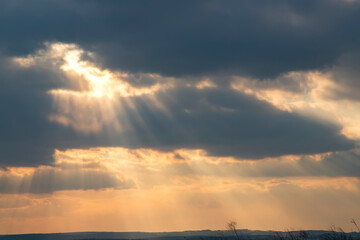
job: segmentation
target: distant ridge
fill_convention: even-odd
[[[210,230],[200,230],[198,231],[165,232],[81,232],[59,233],[29,234],[4,235],[0,235],[0,240],[110,240],[142,239],[163,240],[167,239],[174,240],[204,240],[208,239],[217,240],[226,240],[235,239],[231,231],[226,231],[218,230],[214,231]],[[237,231],[244,240],[265,240],[274,239],[275,231],[265,231],[255,230],[241,229]],[[306,231],[309,235],[309,239],[320,239],[327,234],[331,234],[333,232],[321,230],[310,230]],[[346,235],[351,236],[355,239],[360,239],[360,233],[346,233]]]

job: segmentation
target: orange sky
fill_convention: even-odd
[[[335,177],[307,176],[298,160],[282,158],[257,161],[240,161],[230,158],[220,159],[206,156],[203,151],[191,150],[179,150],[173,153],[164,153],[147,149],[133,150],[122,148],[97,148],[99,149],[57,151],[55,165],[51,167],[27,168],[13,168],[1,174],[3,182],[12,181],[16,175],[31,183],[28,189],[20,189],[23,192],[2,194],[1,203],[1,233],[53,232],[84,231],[90,230],[95,231],[178,231],[186,229],[224,229],[227,221],[235,219],[241,228],[269,230],[304,229],[327,229],[332,223],[341,226],[348,231],[353,229],[348,219],[359,214],[356,210],[360,194],[360,180],[352,177]],[[280,168],[299,172],[300,176],[295,177],[289,176],[275,176],[272,167],[274,163]],[[53,184],[53,192],[43,193],[36,193],[37,189],[43,187],[44,181]],[[112,176],[119,181],[107,188],[108,176]],[[308,161],[314,164],[321,164],[326,155]],[[60,190],[74,185],[75,190]],[[49,168],[58,173],[49,175]],[[256,170],[261,171],[258,175],[252,173]],[[93,180],[101,185],[94,186]],[[72,183],[65,182],[70,178]],[[105,189],[91,189],[97,187]]]
[[[6,33],[0,40],[0,222],[0,234],[40,233],[91,231],[174,231],[212,229],[225,229],[228,221],[235,220],[239,229],[276,230],[328,229],[334,225],[349,231],[356,230],[350,219],[360,220],[360,78],[357,27],[360,5],[357,1],[312,1],[308,3],[281,2],[260,5],[246,2],[197,1],[190,3],[181,1],[175,6],[160,3],[134,5],[123,2],[81,4],[77,2],[50,1],[24,5],[3,1],[0,6],[0,32]],[[49,26],[44,18],[55,19]],[[59,13],[53,14],[43,4]],[[10,26],[24,23],[24,28]],[[40,22],[32,16],[39,16]]]

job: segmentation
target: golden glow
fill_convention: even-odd
[[[270,83],[266,81],[258,83],[250,79],[235,77],[232,84],[232,88],[245,94],[252,95],[261,100],[269,103],[281,110],[298,113],[322,120],[326,122],[332,122],[339,124],[343,127],[341,133],[347,137],[353,139],[360,139],[360,102],[354,101],[334,99],[328,95],[335,89],[342,89],[343,87],[334,80],[331,73],[313,72],[292,72],[285,75],[284,77],[297,83],[302,90],[299,92],[293,92],[276,87],[276,81]]]
[[[336,174],[337,170],[326,164],[326,159],[331,153],[304,156],[292,155],[259,160],[239,159],[232,157],[211,157],[202,149],[178,149],[171,152],[163,152],[150,149],[131,149],[116,147],[102,148],[55,150],[53,165],[28,168],[11,168],[0,171],[0,185],[4,191],[0,196],[0,232],[6,233],[78,231],[162,231],[200,229],[223,229],[229,219],[237,219],[240,228],[283,230],[287,227],[325,229],[333,223],[348,229],[343,220],[360,214],[358,203],[360,199],[360,182],[358,178]],[[21,67],[40,65],[58,73],[64,77],[63,87],[48,91],[54,102],[54,113],[48,116],[49,120],[70,127],[82,133],[94,133],[102,131],[106,127],[113,131],[122,131],[132,123],[127,118],[126,109],[132,109],[137,121],[147,129],[146,123],[137,110],[133,99],[140,96],[152,108],[161,109],[171,121],[171,116],[165,105],[156,98],[156,93],[182,84],[173,79],[154,74],[142,74],[157,83],[141,88],[130,83],[138,76],[127,73],[116,72],[101,68],[93,61],[84,59],[84,54],[93,59],[93,53],[85,51],[75,44],[47,43],[46,48],[26,57],[12,59]],[[296,83],[300,91],[291,91],[277,87],[283,83],[264,81],[258,82],[244,78],[235,77],[231,88],[272,104],[279,109],[339,123],[343,126],[342,134],[357,140],[360,136],[360,106],[357,102],[333,100],[327,96],[328,90],[339,87],[329,73],[311,72],[292,72],[284,76]],[[214,80],[206,78],[194,84],[184,84],[200,91],[217,87]],[[228,112],[233,110],[214,106],[214,110]],[[14,199],[14,203],[5,200],[10,196]]]
[[[81,60],[84,50],[77,47],[61,44],[54,44],[50,47],[61,50],[64,63],[60,68],[67,73],[74,73],[81,78],[85,79],[87,81],[89,89],[88,91],[83,91],[77,94],[87,94],[93,97],[103,98],[104,97],[113,98],[114,96],[123,97],[136,96],[146,94],[151,94],[157,91],[162,87],[159,83],[149,87],[138,88],[140,87],[134,87],[123,79],[129,78],[129,74],[120,72],[114,73],[108,70],[103,70],[95,66],[95,65],[88,61]],[[55,94],[70,94],[74,91],[59,89],[61,90],[51,90],[50,93]]]
[[[289,166],[295,169],[300,169],[298,165],[300,160],[286,159],[279,160],[241,161],[231,158],[219,160],[208,156],[201,150],[189,150],[181,149],[171,152],[161,152],[148,149],[104,148],[93,148],[89,149],[71,149],[64,151],[56,151],[54,167],[24,168],[14,168],[0,172],[2,182],[14,174],[21,177],[30,176],[36,172],[57,168],[56,174],[76,171],[76,175],[83,176],[90,172],[100,172],[134,182],[133,187],[123,189],[105,188],[96,190],[64,189],[52,193],[0,194],[0,233],[86,231],[168,231],[191,229],[224,229],[229,218],[237,220],[240,228],[284,230],[288,228],[326,229],[332,224],[339,224],[347,231],[351,227],[345,220],[360,213],[357,207],[360,196],[360,183],[358,178],[346,177],[297,177],[265,176],[273,171],[270,167],[289,171]],[[320,164],[327,155],[315,156],[308,156],[313,164]],[[263,172],[258,175],[253,174],[255,170]],[[14,199],[11,203],[5,199]]]
[[[200,82],[195,85],[196,88],[201,90],[202,89],[211,88],[215,88],[217,87],[216,84],[214,84],[211,80],[207,79],[205,80],[204,80]]]
[[[98,132],[102,130],[104,126],[109,126],[115,131],[122,131],[122,121],[118,116],[123,108],[123,104],[131,105],[131,97],[146,95],[156,108],[162,105],[152,96],[155,92],[166,89],[171,88],[173,84],[173,78],[165,78],[155,74],[140,74],[136,76],[132,74],[120,72],[113,72],[109,70],[100,68],[92,62],[87,60],[83,60],[83,56],[86,55],[92,58],[94,54],[79,48],[76,44],[54,43],[46,43],[46,49],[37,51],[36,54],[25,57],[13,58],[13,61],[22,67],[30,67],[36,65],[46,66],[55,71],[60,71],[65,74],[65,81],[73,87],[67,88],[53,89],[47,92],[53,97],[56,113],[50,115],[48,120],[53,121],[65,126],[69,126],[78,131],[85,133]],[[131,85],[131,80],[142,77],[154,79],[156,83],[150,86],[142,87],[138,87]]]

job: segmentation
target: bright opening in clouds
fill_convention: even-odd
[[[0,110],[0,234],[95,231],[174,231],[208,229],[224,229],[228,220],[236,220],[239,228],[257,230],[328,229],[333,223],[347,231],[354,231],[349,219],[360,217],[360,183],[360,97],[359,70],[360,56],[359,41],[360,3],[356,1],[219,1],[159,1],[145,2],[123,1],[56,1],[0,1]]]
[[[128,73],[114,72],[101,69],[91,62],[82,59],[85,55],[94,58],[92,52],[87,52],[80,48],[76,44],[54,43],[45,43],[45,49],[38,50],[34,55],[29,55],[26,57],[16,57],[12,60],[22,67],[30,68],[47,64],[49,68],[54,68],[61,71],[65,74],[65,82],[71,89],[62,88],[47,90],[53,99],[56,113],[49,116],[49,120],[56,122],[65,126],[70,126],[79,131],[87,133],[100,131],[104,125],[110,125],[116,131],[121,131],[121,125],[116,115],[116,109],[121,108],[121,101],[127,101],[122,98],[145,95],[143,94],[152,95],[157,91],[170,86],[169,79],[167,83],[162,84],[158,82],[150,86],[144,87],[137,87],[130,84],[132,78],[140,77],[151,78],[161,77],[154,74],[143,74],[140,76],[134,76]]]

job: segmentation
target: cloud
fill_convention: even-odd
[[[7,195],[6,197],[0,198],[0,210],[9,209],[21,208],[25,208],[30,206],[33,205],[33,201],[29,198],[23,196],[11,195]]]
[[[151,186],[157,186],[190,185],[195,182],[200,182],[204,179],[213,179],[219,181],[241,182],[248,183],[247,179],[254,181],[271,181],[272,179],[280,182],[308,178],[310,182],[316,182],[316,179],[320,179],[325,178],[332,181],[335,186],[338,179],[347,178],[359,182],[360,158],[359,149],[349,151],[311,155],[289,155],[280,157],[266,158],[261,160],[237,159],[233,157],[220,157],[210,156],[203,150],[197,150],[181,149],[166,153],[150,149],[138,149],[134,150],[126,148],[116,147],[111,148],[105,147],[106,148],[76,149],[71,149],[64,151],[56,151],[57,166],[64,168],[75,167],[77,163],[82,162],[81,168],[88,166],[96,167],[105,166],[109,169],[119,170],[119,172],[126,172],[128,178],[137,179],[138,186],[145,188]],[[305,187],[311,186],[303,181]],[[181,155],[181,159],[177,158]]]
[[[360,73],[357,66],[359,65],[360,61],[360,51],[354,51],[349,53],[344,54],[338,59],[337,63],[333,67],[326,69],[326,73],[330,75],[334,83],[334,84],[329,86],[326,90],[325,96],[324,97],[330,100],[338,101],[342,101],[359,102],[360,100],[359,94],[360,90],[360,84],[359,77]]]
[[[360,162],[360,157],[359,150],[352,150],[343,152],[329,153],[316,155],[298,156],[287,156],[272,158],[268,158],[261,161],[246,161],[235,163],[233,159],[227,160],[226,159],[210,161],[205,160],[200,162],[189,161],[184,163],[191,171],[187,171],[186,174],[192,174],[195,170],[198,175],[215,175],[219,177],[242,178],[284,178],[282,179],[301,177],[324,177],[333,178],[346,177],[359,178]],[[185,167],[179,168],[184,169]]]
[[[56,161],[53,167],[66,173],[79,169],[78,175],[86,171],[101,171],[116,175],[120,180],[130,179],[136,182],[136,189],[123,190],[124,185],[104,191],[85,191],[84,187],[73,191],[59,191],[52,194],[21,194],[0,194],[1,225],[5,232],[9,223],[23,231],[23,226],[27,226],[26,233],[38,228],[43,230],[42,225],[49,226],[46,230],[67,229],[67,222],[84,223],[88,226],[87,219],[92,219],[91,226],[100,231],[106,230],[111,223],[125,222],[123,231],[131,231],[130,227],[140,222],[142,226],[148,227],[144,216],[152,217],[154,221],[151,229],[143,229],[155,231],[157,227],[162,227],[164,217],[174,225],[186,229],[192,226],[201,227],[211,224],[220,229],[226,220],[235,218],[239,223],[246,223],[248,227],[265,229],[271,221],[273,230],[285,227],[326,228],[331,222],[347,227],[348,216],[354,214],[354,210],[359,211],[357,207],[360,195],[360,177],[341,176],[342,170],[335,176],[330,173],[342,164],[352,166],[342,159],[348,154],[334,155],[339,163],[328,171],[329,175],[318,175],[313,172],[306,172],[302,175],[297,175],[287,166],[292,165],[295,169],[301,156],[285,156],[278,162],[277,158],[264,161],[237,161],[232,158],[222,158],[206,156],[203,150],[179,150],[169,153],[146,149],[131,150],[124,148],[96,148],[92,149],[72,149],[56,152]],[[331,154],[323,154],[319,156],[307,156],[313,165],[322,165]],[[271,175],[266,169],[272,166],[283,170],[284,175]],[[27,173],[28,168],[8,168],[15,174]],[[187,163],[193,174],[186,174],[186,168],[178,165]],[[52,185],[56,186],[54,180],[60,178],[50,178]],[[255,170],[259,170],[263,174],[256,174]],[[355,165],[353,173],[359,167]],[[273,222],[274,215],[279,216]],[[118,173],[125,173],[124,178]],[[215,222],[205,220],[217,219]],[[294,223],[291,219],[298,219]],[[66,224],[59,226],[59,222]],[[349,161],[355,163],[356,159]]]
[[[54,1],[39,1],[32,3],[2,2],[0,29],[8,33],[0,39],[3,54],[2,61],[1,104],[3,111],[1,121],[1,161],[3,166],[31,166],[50,163],[54,149],[83,148],[98,146],[122,146],[132,148],[146,147],[167,150],[179,148],[204,149],[211,155],[256,159],[289,154],[307,154],[352,149],[355,143],[339,134],[342,127],[338,122],[330,123],[297,113],[282,111],[260,100],[245,93],[237,93],[221,83],[232,81],[230,75],[251,76],[251,86],[255,92],[271,81],[258,80],[282,76],[272,80],[271,88],[289,91],[298,94],[305,89],[301,77],[289,75],[290,71],[323,69],[338,63],[339,56],[356,49],[357,32],[343,26],[351,26],[358,18],[359,4],[340,1],[314,1],[290,2],[280,1],[275,4],[231,1],[224,5],[217,1],[175,2],[159,1],[155,3],[108,2],[93,1],[89,3]],[[95,71],[97,75],[118,74],[111,83],[116,83],[102,91],[89,80],[89,71],[79,71],[67,62],[69,56],[77,57],[78,63],[87,64],[87,70]],[[151,94],[128,94],[172,81],[177,87],[163,91],[154,90]],[[117,86],[126,86],[127,98],[117,92],[114,100],[109,100],[102,95],[112,95]],[[20,67],[9,61],[9,57],[16,60]],[[62,45],[50,44],[59,41],[67,42]],[[186,87],[188,81],[200,82]],[[48,42],[47,48],[42,49],[43,42]],[[56,51],[56,46],[61,47],[64,51]],[[38,27],[30,31],[29,25]],[[179,76],[171,79],[163,76]],[[179,17],[186,13],[187,18]]]
[[[170,111],[173,121],[169,121],[165,114],[158,110],[149,108],[143,99],[134,99],[136,108],[146,123],[146,128],[136,121],[136,115],[130,111],[126,111],[126,115],[133,124],[139,147],[172,148],[203,148],[211,154],[223,156],[234,156],[242,158],[260,158],[268,156],[278,156],[288,154],[306,154],[323,152],[349,149],[354,146],[351,141],[338,134],[340,127],[332,124],[306,118],[296,114],[278,110],[270,105],[259,101],[254,98],[229,90],[217,89],[210,89],[201,91],[185,88],[178,89],[157,95],[159,101],[165,104],[165,108]],[[150,141],[152,136],[155,141]],[[131,142],[130,137],[127,142]]]
[[[49,194],[57,191],[68,190],[98,190],[111,188],[116,189],[127,189],[136,187],[131,180],[127,180],[123,178],[117,173],[112,172],[110,169],[105,168],[98,164],[88,163],[82,164],[78,162],[74,163],[63,161],[54,162],[54,166],[40,166],[36,168],[12,168],[0,171],[0,193],[5,194],[22,194],[26,193],[37,194]]]
[[[341,64],[323,71],[290,72],[275,79],[263,81],[236,76],[232,78],[230,86],[235,90],[248,95],[256,97],[258,99],[269,103],[278,109],[298,114],[323,121],[330,121],[343,127],[340,133],[351,139],[358,140],[360,135],[359,121],[360,113],[359,109],[360,103],[357,99],[358,91],[356,74],[357,72],[353,64],[345,64],[343,59]]]
[[[53,149],[84,148],[100,146],[119,146],[131,148],[152,148],[168,151],[180,148],[205,149],[210,155],[257,159],[292,154],[309,154],[352,149],[355,142],[339,134],[342,127],[338,124],[303,116],[297,113],[280,110],[256,97],[227,87],[211,84],[211,79],[194,85],[185,84],[178,78],[165,78],[159,75],[143,74],[144,77],[155,79],[156,84],[145,87],[133,85],[122,79],[133,78],[132,74],[112,71],[98,67],[91,60],[83,60],[83,55],[91,56],[92,52],[87,52],[75,45],[55,43],[33,55],[12,58],[14,62],[6,64],[13,67],[3,73],[5,80],[3,85],[7,91],[2,94],[3,116],[0,120],[3,127],[0,142],[4,142],[0,148],[2,153],[1,161],[4,166],[31,166],[51,163]],[[51,72],[53,77],[49,79],[48,88],[41,90],[44,83]],[[18,85],[8,85],[9,78],[18,81]],[[28,81],[23,81],[20,77],[26,73]],[[26,89],[24,88],[30,81],[35,81]],[[63,48],[64,51],[56,52],[57,47]]]
[[[286,72],[318,69],[333,65],[340,55],[358,48],[357,26],[353,23],[359,22],[359,3],[343,1],[320,1],[279,1],[271,4],[266,1],[226,1],[191,1],[158,1],[151,3],[142,2],[135,4],[130,1],[112,2],[93,1],[89,2],[37,1],[31,3],[23,2],[2,2],[0,31],[7,33],[0,41],[7,53],[14,55],[27,54],[44,41],[53,41],[72,42],[93,50],[102,58],[102,64],[112,69],[134,72],[150,72],[170,76],[207,75],[217,72],[224,72],[240,74],[263,78],[269,78]]]

